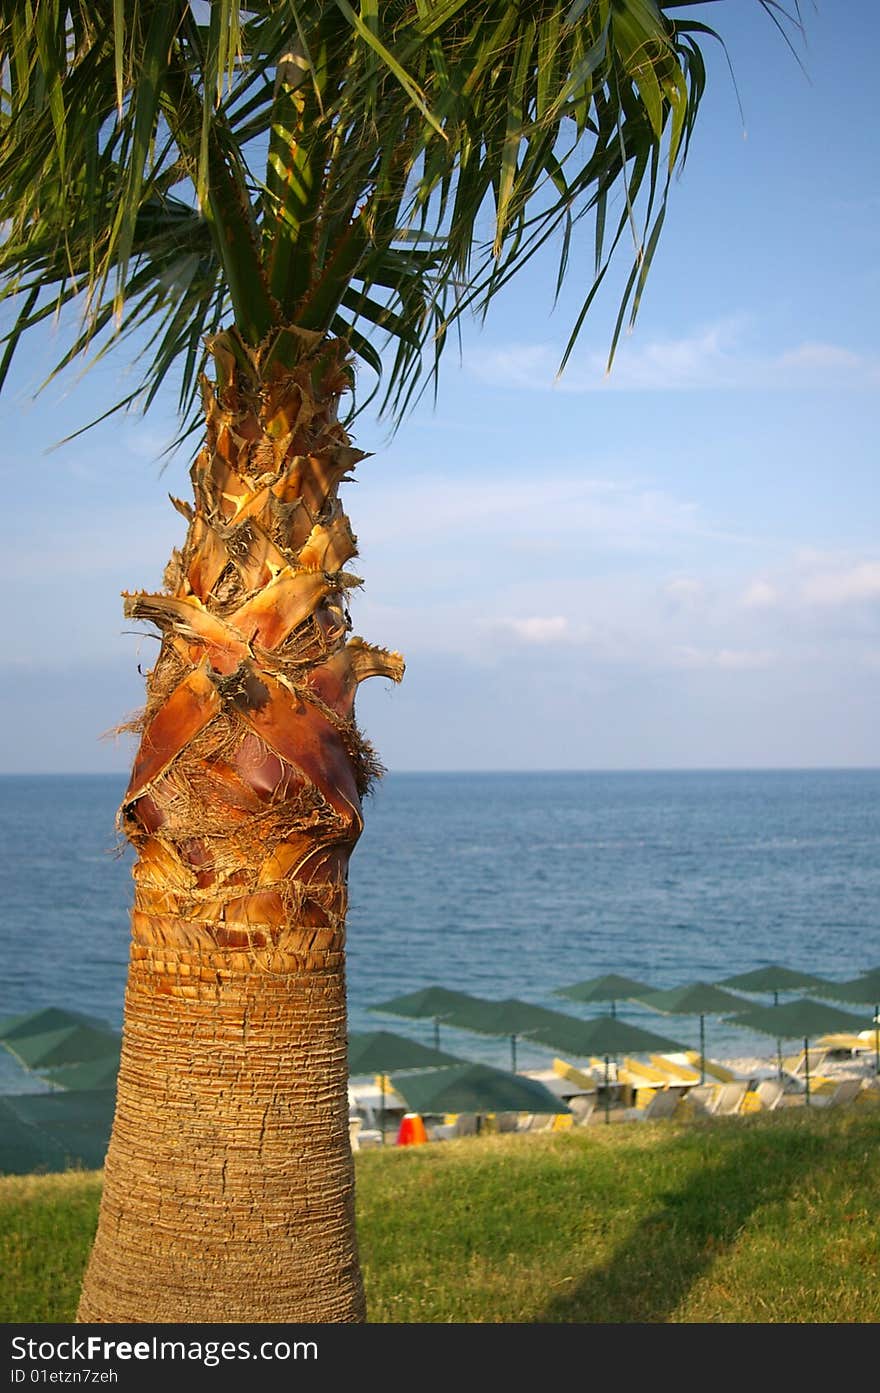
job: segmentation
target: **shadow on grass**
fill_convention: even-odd
[[[577,1285],[570,1286],[547,1305],[539,1319],[549,1322],[663,1323],[681,1306],[693,1286],[732,1246],[756,1211],[781,1203],[815,1171],[833,1165],[841,1144],[833,1132],[818,1132],[808,1125],[774,1129],[771,1118],[758,1125],[733,1119],[720,1125],[744,1128],[732,1146],[706,1148],[706,1164],[678,1189],[669,1191],[602,1267],[589,1271]],[[695,1138],[683,1138],[675,1149],[691,1152]]]

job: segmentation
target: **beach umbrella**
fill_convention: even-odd
[[[806,1101],[810,1104],[809,1040],[826,1033],[862,1030],[865,1023],[861,1018],[824,1003],[808,998],[801,998],[796,1000],[772,1006],[754,1008],[726,1017],[726,1023],[770,1035],[777,1039],[793,1039],[804,1040]]]
[[[809,973],[774,964],[770,965],[724,979],[718,985],[750,994],[772,994],[774,1006],[779,1004],[779,992],[784,991],[812,992],[820,997],[823,993],[821,989],[829,985],[826,980]],[[782,1039],[777,1038],[777,1057],[778,1073],[780,1080],[783,1074],[782,1055]]]
[[[616,1004],[618,1000],[632,999],[653,989],[650,985],[619,974],[607,974],[578,982],[558,989],[553,994],[575,1001],[587,1003],[610,1002],[610,1015],[616,1016]]]
[[[464,993],[438,985],[433,985],[369,1006],[369,1011],[416,1019],[432,1019],[434,1024],[434,1046],[439,1049],[439,1026],[441,1021],[447,1022],[455,1007],[463,1008],[479,999]]]
[[[463,1062],[457,1065],[415,1072],[398,1072],[391,1075],[394,1089],[404,1100],[411,1111],[424,1115],[454,1113],[476,1114],[516,1112],[559,1114],[571,1113],[571,1108],[538,1081],[480,1063]]]
[[[636,998],[640,1004],[668,1015],[698,1015],[700,1024],[700,1064],[701,1082],[705,1081],[705,1016],[729,1014],[745,1004],[741,998],[712,984],[701,981],[691,983],[665,990],[649,992]]]
[[[447,1024],[476,1033],[494,1036],[506,1035],[510,1037],[511,1053],[511,1072],[516,1073],[516,1042],[519,1037],[536,1038],[536,1032],[560,1027],[564,1029],[571,1023],[576,1021],[575,1017],[515,998],[497,999],[472,998],[456,1007],[447,1019]]]
[[[106,1030],[110,1028],[107,1022],[87,1014],[53,1006],[17,1015],[0,1020],[0,1041],[12,1040],[74,1026],[81,1025]]]
[[[384,1144],[385,1095],[385,1076],[398,1069],[415,1069],[462,1063],[458,1057],[430,1047],[393,1032],[376,1031],[348,1034],[348,1070],[350,1076],[361,1074],[376,1074],[380,1075],[381,1107],[380,1133]]]
[[[64,1065],[54,1069],[42,1070],[40,1076],[58,1088],[77,1091],[111,1088],[115,1090],[120,1062],[118,1053],[87,1061]]]
[[[433,1048],[393,1032],[380,1030],[372,1032],[351,1032],[348,1037],[348,1069],[350,1075],[369,1074],[400,1069],[412,1069],[462,1063],[459,1057]]]
[[[806,972],[799,971],[775,964],[770,964],[763,967],[729,977],[721,980],[719,986],[750,994],[773,994],[774,1004],[778,1004],[778,999],[780,991],[813,991],[818,995],[822,994],[819,989],[828,985],[827,980]]]
[[[595,1055],[604,1056],[605,1108],[606,1123],[610,1120],[609,1066],[611,1057],[622,1053],[633,1054],[656,1052],[680,1051],[685,1048],[680,1042],[609,1015],[595,1017],[586,1021],[566,1017],[562,1025],[557,1022],[549,1027],[539,1027],[532,1038],[562,1052],[585,1057]]]
[[[855,979],[839,983],[826,982],[821,991],[817,990],[815,995],[827,997],[832,1000],[841,1001],[854,1005],[865,1005],[873,1007],[873,1023],[875,1043],[875,1071],[880,1075],[880,969],[875,969]]]
[[[10,1174],[23,1174],[38,1171],[62,1171],[70,1167],[98,1169],[102,1166],[109,1141],[115,1106],[115,1089],[110,1088],[70,1092],[54,1092],[24,1095],[5,1095],[0,1101],[0,1171]]]
[[[118,1054],[121,1046],[121,1036],[106,1027],[100,1028],[90,1025],[76,1024],[38,1033],[7,1035],[2,1043],[26,1068],[37,1069],[79,1063]]]
[[[511,1039],[512,1072],[516,1072],[516,1039],[524,1035],[532,1035],[537,1027],[571,1019],[562,1013],[513,998],[495,1000],[434,986],[370,1007],[374,1011],[407,1016],[433,1018],[435,1025],[435,1046],[439,1046],[439,1021],[450,1027],[495,1036],[508,1035]]]

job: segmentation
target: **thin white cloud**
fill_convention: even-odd
[[[777,589],[766,580],[758,579],[749,584],[742,597],[742,605],[747,609],[759,610],[772,608],[778,604],[780,596]]]
[[[538,616],[522,618],[514,618],[501,621],[501,627],[507,629],[523,641],[530,644],[544,644],[560,642],[569,635],[569,621],[563,616],[556,615],[544,617]]]
[[[782,353],[777,360],[780,368],[791,368],[797,371],[804,370],[810,373],[814,371],[835,373],[852,372],[858,375],[866,368],[876,376],[877,368],[877,361],[862,356],[848,349],[833,344],[818,342],[806,342],[793,349]]]
[[[671,609],[675,612],[680,611],[691,611],[699,607],[705,602],[707,590],[705,582],[698,578],[690,576],[676,578],[664,584],[663,591]]]
[[[880,600],[880,561],[868,561],[848,568],[824,571],[807,579],[803,586],[803,596],[809,602],[820,605],[844,605],[857,602]]]
[[[395,480],[393,488],[374,487],[367,481],[352,507],[364,556],[385,555],[389,542],[401,557],[408,543],[422,549],[430,542],[433,552],[448,537],[450,557],[458,570],[471,557],[479,561],[484,547],[502,540],[529,553],[551,547],[562,551],[574,541],[581,552],[587,540],[604,551],[641,551],[659,544],[668,549],[670,539],[714,535],[696,503],[630,480],[611,481],[556,469],[552,461],[535,461],[534,476],[466,481],[451,475]]]
[[[740,597],[739,607],[747,611],[777,611],[787,623],[794,615],[815,622],[818,611],[849,611],[880,600],[880,560],[874,558],[836,557],[816,551],[802,550],[770,577],[761,575],[747,584]]]
[[[576,353],[560,377],[556,377],[561,354],[558,346],[549,343],[516,344],[483,350],[469,358],[468,367],[478,378],[503,387],[581,393],[599,391],[677,391],[755,388],[759,389],[845,387],[865,388],[880,385],[880,356],[861,354],[838,344],[811,340],[771,353],[748,344],[744,319],[733,319],[707,327],[685,337],[644,342],[633,339],[620,344],[610,374],[606,370],[606,354],[587,349]]]
[[[726,671],[752,671],[765,669],[774,663],[774,655],[767,650],[721,648],[717,649],[692,646],[682,646],[673,651],[673,665],[690,669],[712,669]]]

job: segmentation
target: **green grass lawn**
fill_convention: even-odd
[[[677,1323],[688,1322],[877,1323],[880,1314],[880,1107],[857,1106],[826,1113],[795,1110],[738,1118],[589,1127],[560,1133],[484,1136],[432,1145],[360,1152],[356,1157],[360,1246],[371,1322]],[[68,1322],[74,1318],[79,1285],[95,1227],[101,1182],[100,1172],[69,1172],[63,1175],[0,1178],[0,1322]]]

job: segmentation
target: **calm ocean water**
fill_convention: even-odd
[[[700,979],[712,981],[774,961],[840,981],[880,964],[880,771],[485,774],[389,774],[366,804],[366,829],[351,861],[348,966],[350,1028],[395,1028],[430,1043],[432,1025],[377,1015],[368,1007],[391,996],[435,982],[490,997],[514,996],[585,1017],[605,1008],[580,1007],[552,995],[556,987],[608,972],[625,973],[660,988]],[[0,777],[0,1017],[53,1004],[67,1004],[120,1025],[127,961],[131,855],[117,848],[113,818],[126,781],[108,776]],[[773,1042],[709,1019],[706,1044],[715,1055],[772,1054]],[[455,1052],[504,1066],[509,1058],[508,1042],[445,1030],[440,1045]],[[698,1021],[620,1004],[622,1017],[696,1045]],[[519,1043],[518,1058],[525,1068],[549,1063],[553,1052]],[[17,1071],[0,1049],[0,1092],[21,1087]]]

